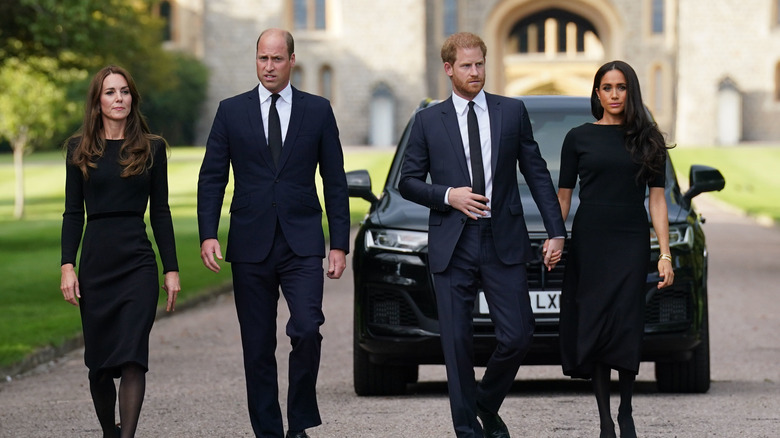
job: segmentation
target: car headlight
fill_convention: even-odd
[[[365,244],[368,249],[373,248],[408,253],[419,252],[428,246],[428,236],[426,232],[399,230],[367,230],[366,235]]]
[[[693,249],[694,237],[693,228],[689,225],[670,225],[669,232],[669,243],[671,248],[678,247],[683,247],[689,249]],[[655,231],[652,227],[650,230],[650,241],[652,249],[659,249],[658,239]]]

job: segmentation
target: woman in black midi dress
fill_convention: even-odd
[[[145,374],[148,369],[148,353],[149,335],[154,321],[159,293],[158,269],[153,249],[147,235],[144,217],[148,203],[151,223],[164,271],[164,288],[168,293],[167,310],[172,311],[180,288],[173,229],[168,200],[166,143],[162,138],[152,135],[138,110],[139,98],[134,82],[127,72],[117,66],[108,66],[96,74],[90,86],[82,130],[67,142],[66,199],[62,230],[62,274],[61,289],[65,300],[80,307],[85,345],[85,363],[89,370],[90,390],[104,437],[132,437],[135,433],[145,391]],[[119,405],[121,429],[115,425],[115,409],[117,394],[113,378],[120,378]],[[79,273],[75,273],[75,263],[80,242]],[[86,209],[86,229],[83,223]]]
[[[644,111],[638,81],[632,68],[624,62],[614,61],[603,65],[595,77],[591,110],[597,122],[573,128],[567,135],[562,146],[559,198],[564,219],[568,216],[573,190],[579,177],[580,203],[575,216],[561,298],[560,336],[563,373],[573,377],[592,379],[599,410],[602,437],[615,437],[615,430],[609,408],[609,385],[611,368],[619,372],[621,400],[618,415],[621,437],[636,437],[632,416],[631,399],[635,377],[638,372],[644,323],[644,302],[647,266],[650,255],[650,236],[644,204],[646,190],[649,186],[649,210],[662,255],[658,262],[659,288],[672,285],[673,275],[668,238],[668,220],[664,189],[664,173],[666,146],[662,135]]]

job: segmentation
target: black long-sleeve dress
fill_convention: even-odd
[[[159,293],[160,283],[155,255],[147,235],[144,217],[148,202],[151,223],[164,271],[178,271],[173,226],[168,202],[167,155],[164,140],[152,140],[152,166],[141,174],[125,178],[120,176],[119,153],[123,140],[107,140],[103,156],[97,162],[98,168],[89,168],[89,179],[84,179],[81,170],[71,163],[71,156],[77,140],[69,144],[66,171],[66,196],[61,238],[62,250],[62,264],[75,263],[83,232],[83,242],[78,269],[78,275],[81,294],[80,307],[85,345],[85,362],[91,373],[105,369],[117,377],[122,364],[134,362],[148,370],[148,351],[149,335],[154,321]],[[84,230],[85,206],[87,221]]]
[[[624,144],[625,132],[621,125],[600,125],[588,123],[572,129],[563,141],[559,188],[574,188],[579,176],[580,190],[580,204],[575,214],[561,296],[560,337],[563,373],[572,377],[589,378],[595,363],[599,362],[619,370],[638,373],[644,324],[644,302],[648,261],[650,256],[649,230],[647,214],[644,204],[646,187],[664,187],[664,174],[659,174],[647,185],[635,182],[640,165],[634,162]]]

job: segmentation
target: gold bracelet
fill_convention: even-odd
[[[670,262],[671,264],[672,260],[672,256],[669,254],[665,253],[661,253],[659,258],[659,262],[661,260],[666,260]]]

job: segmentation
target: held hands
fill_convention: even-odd
[[[77,298],[81,298],[78,279],[76,273],[75,273],[73,264],[68,263],[61,266],[61,291],[65,300],[75,306],[78,306]]]
[[[564,238],[554,238],[552,239],[546,239],[544,243],[542,252],[544,259],[544,263],[548,271],[551,271],[561,259],[565,240]]]
[[[205,267],[214,272],[219,273],[221,268],[215,259],[223,260],[219,243],[217,239],[211,238],[203,241],[201,245],[201,258]]]
[[[659,259],[658,264],[658,272],[663,281],[659,281],[657,285],[658,289],[664,288],[672,285],[674,280],[674,273],[671,261],[664,259]]]
[[[331,249],[328,256],[329,266],[328,265],[327,277],[331,279],[339,279],[344,271],[346,267],[346,255],[344,250],[338,249]]]
[[[460,187],[456,188],[451,188],[448,195],[448,201],[451,206],[467,215],[470,218],[476,220],[478,215],[483,217],[491,209],[487,206],[488,198],[483,195],[472,193],[471,187]]]
[[[164,279],[164,283],[162,287],[167,293],[167,300],[166,311],[169,312],[174,311],[175,307],[175,304],[178,292],[181,290],[179,278],[179,273],[176,271],[170,271],[165,274]]]

